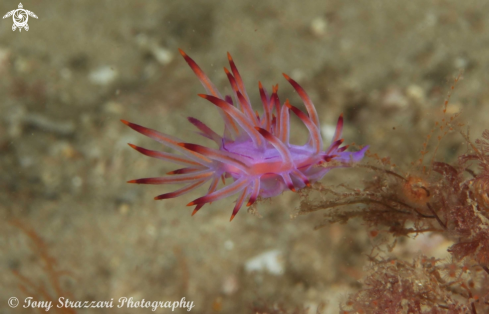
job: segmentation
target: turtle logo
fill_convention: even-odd
[[[12,30],[15,31],[18,27],[19,33],[23,27],[27,32],[29,29],[29,27],[27,23],[28,19],[28,15],[37,19],[39,18],[32,12],[28,10],[23,9],[23,5],[19,2],[18,9],[14,10],[11,11],[4,15],[3,18],[4,19],[8,17],[13,16],[13,21]]]

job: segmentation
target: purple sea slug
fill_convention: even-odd
[[[187,206],[195,206],[192,216],[206,204],[238,193],[238,198],[231,216],[232,221],[244,203],[248,198],[247,206],[252,205],[258,197],[267,198],[277,195],[288,189],[295,191],[321,179],[330,169],[344,166],[351,162],[357,162],[362,159],[368,146],[356,152],[346,152],[347,146],[342,146],[343,115],[339,117],[331,145],[325,149],[321,136],[318,115],[310,98],[298,83],[285,74],[285,78],[293,87],[304,102],[307,114],[290,104],[288,100],[281,106],[277,93],[278,85],[274,86],[270,97],[259,81],[259,89],[264,112],[261,116],[253,110],[241,77],[230,54],[228,55],[231,71],[224,68],[232,88],[234,97],[223,97],[197,64],[184,51],[180,50],[181,54],[202,83],[208,94],[198,95],[214,104],[225,124],[223,136],[219,135],[198,119],[188,117],[189,122],[201,130],[199,134],[217,143],[217,148],[210,148],[196,144],[184,143],[180,139],[122,120],[129,127],[180,153],[176,154],[150,150],[129,144],[132,148],[145,155],[185,166],[167,174],[170,176],[132,180],[127,183],[152,184],[187,184],[174,192],[156,196],[154,200],[159,200],[177,197],[189,192],[210,181],[207,194],[190,202]],[[296,115],[305,125],[310,133],[305,145],[294,145],[289,143],[290,126],[289,121],[290,112]],[[225,178],[232,178],[233,183],[217,189],[220,178],[225,185]],[[341,163],[330,163],[337,160]]]

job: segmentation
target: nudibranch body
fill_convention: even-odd
[[[277,195],[288,189],[295,191],[321,179],[330,169],[361,160],[368,146],[356,152],[347,152],[342,140],[343,116],[339,117],[334,135],[330,146],[324,149],[317,112],[310,98],[299,84],[284,73],[285,79],[291,84],[304,102],[307,114],[290,104],[288,100],[281,106],[277,92],[279,85],[273,86],[273,93],[269,96],[259,81],[259,87],[263,110],[262,116],[253,110],[240,75],[230,54],[228,55],[231,71],[224,69],[233,90],[233,97],[223,97],[197,64],[184,52],[180,50],[181,54],[202,83],[208,94],[198,95],[216,106],[225,124],[223,137],[219,135],[198,119],[188,117],[189,122],[200,130],[199,134],[215,142],[218,148],[211,148],[195,144],[185,143],[177,138],[122,120],[126,125],[143,134],[180,153],[176,154],[150,150],[129,144],[134,149],[145,155],[185,166],[172,172],[168,176],[133,180],[128,183],[151,184],[187,184],[174,192],[159,195],[154,199],[159,200],[177,197],[194,190],[205,183],[210,182],[207,194],[190,202],[188,206],[195,206],[192,216],[206,204],[238,193],[238,197],[231,217],[231,221],[247,199],[247,206],[252,205],[258,197],[267,198]],[[290,125],[289,120],[290,112],[296,115],[305,125],[309,132],[309,138],[304,146],[289,144]],[[225,178],[232,178],[233,183],[218,189],[219,179],[225,182]]]

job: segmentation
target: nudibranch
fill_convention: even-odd
[[[330,169],[347,165],[362,159],[368,146],[356,152],[347,152],[342,140],[343,116],[339,117],[331,144],[325,149],[322,140],[318,115],[310,98],[299,84],[287,75],[283,75],[296,91],[304,103],[307,114],[290,104],[288,100],[281,106],[278,95],[278,85],[274,86],[270,96],[258,82],[263,111],[261,115],[253,109],[239,72],[230,54],[228,53],[230,69],[224,69],[233,91],[233,95],[223,97],[199,66],[184,51],[179,50],[182,56],[199,79],[207,93],[198,95],[214,105],[224,122],[224,131],[222,137],[196,118],[189,117],[188,120],[199,130],[199,134],[215,142],[217,149],[196,144],[186,143],[175,137],[136,124],[120,120],[134,130],[153,139],[181,154],[150,150],[132,144],[128,146],[147,156],[182,165],[182,168],[169,172],[167,176],[132,180],[127,183],[150,184],[185,184],[185,186],[173,192],[156,196],[155,200],[169,199],[183,195],[210,181],[207,194],[190,202],[187,206],[195,206],[192,216],[206,204],[237,194],[238,196],[230,221],[234,218],[247,199],[247,206],[252,205],[258,197],[267,198],[275,196],[286,190],[295,191],[321,179]],[[303,122],[309,131],[309,138],[304,145],[294,145],[289,142],[290,127],[289,118],[291,112]],[[225,185],[225,178],[232,178],[233,183]],[[224,186],[218,189],[218,183],[221,178]]]

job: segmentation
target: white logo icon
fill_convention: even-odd
[[[37,19],[39,18],[32,12],[28,10],[23,9],[23,5],[19,2],[18,9],[14,10],[11,11],[4,15],[3,18],[4,19],[8,17],[13,16],[13,21],[12,30],[15,31],[18,27],[19,33],[23,27],[27,32],[29,29],[29,27],[27,23],[28,19],[28,15]]]

